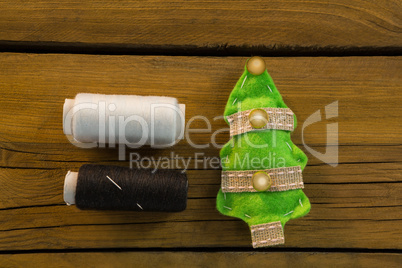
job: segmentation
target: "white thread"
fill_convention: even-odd
[[[137,203],[137,205],[142,211],[143,209],[141,205]]]
[[[287,213],[282,216],[286,216],[294,212],[295,211],[291,211]]]
[[[239,101],[237,106],[238,108],[238,112],[241,107],[241,101]]]
[[[237,98],[233,101],[232,105],[234,105],[234,104],[237,100]]]
[[[226,200],[226,193],[222,193],[224,194],[224,200]]]
[[[232,210],[232,208],[226,206],[222,206],[225,208],[229,210]]]
[[[78,143],[90,143],[109,144],[130,144],[159,146],[164,145],[173,145],[174,142],[184,137],[184,120],[185,106],[178,103],[176,98],[169,97],[122,95],[114,95],[92,94],[81,93],[76,95],[75,99],[66,99],[63,108],[63,130],[66,135],[72,135],[72,138]]]
[[[121,190],[123,189],[115,182],[107,175],[106,176],[115,186]]]
[[[256,242],[253,242],[253,245],[256,246],[258,244],[265,244],[269,242],[275,242],[279,240],[283,240],[281,239],[267,239],[269,240],[264,240]]]
[[[301,201],[301,199],[299,199],[299,204],[300,202],[301,207],[303,207],[303,205]]]
[[[289,144],[288,143],[287,141],[286,143],[287,145],[292,152],[293,150]]]
[[[78,176],[78,172],[74,172],[68,171],[65,177],[64,188],[63,196],[64,200],[67,205],[71,205],[75,204],[76,189],[77,185]]]
[[[272,94],[273,92],[269,85],[266,86],[269,88],[269,89]]]
[[[241,86],[242,89],[243,87],[243,86],[247,78],[247,75],[246,75]]]
[[[252,217],[247,214],[245,214],[243,215],[249,218],[250,218]]]

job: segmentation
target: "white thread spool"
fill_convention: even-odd
[[[63,196],[64,200],[67,205],[71,205],[75,204],[75,199],[76,191],[78,176],[78,172],[74,172],[68,171],[68,172],[65,177],[64,188],[64,192]]]
[[[168,97],[125,95],[114,95],[92,94],[81,93],[76,95],[75,99],[66,99],[63,108],[63,129],[65,134],[73,136],[74,140],[80,143],[92,143],[96,142],[100,144],[110,143],[117,144],[132,144],[158,146],[170,146],[184,137],[185,109],[185,104],[179,104],[176,98]]]

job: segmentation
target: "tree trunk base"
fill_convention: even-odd
[[[284,244],[284,235],[282,226],[280,221],[276,221],[278,222],[273,222],[269,223],[250,226],[250,229],[252,238],[252,242],[253,248],[256,248],[272,246],[277,245]]]

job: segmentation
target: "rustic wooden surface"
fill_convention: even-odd
[[[90,267],[114,267],[118,266],[127,267],[139,267],[158,266],[163,263],[165,267],[189,267],[189,261],[191,261],[193,267],[204,267],[208,266],[227,267],[242,267],[246,266],[259,267],[266,267],[270,266],[281,267],[332,267],[336,266],[343,267],[399,267],[395,265],[401,262],[402,258],[396,254],[360,253],[309,253],[301,252],[297,253],[291,252],[259,252],[258,254],[251,252],[222,252],[218,253],[202,252],[172,252],[134,253],[120,252],[118,253],[54,253],[14,255],[6,255],[4,261],[5,266],[30,266],[33,262],[43,267],[54,266],[56,262],[61,266],[74,266],[78,263],[84,263]]]
[[[202,267],[211,266],[345,267],[398,267],[402,264],[401,163],[402,114],[401,5],[400,1],[243,1],[80,1],[0,1],[0,267],[48,266],[135,267],[164,265],[169,267],[194,266]],[[118,161],[118,149],[80,149],[69,143],[62,131],[62,106],[65,100],[80,92],[116,94],[165,95],[176,97],[186,105],[186,121],[200,114],[211,121],[211,131],[199,134],[189,133],[192,143],[208,145],[202,149],[194,149],[186,139],[170,149],[152,150],[146,147],[135,150],[127,149],[126,156],[135,151],[143,157],[191,158],[188,171],[189,185],[188,208],[183,213],[157,213],[81,211],[64,205],[62,194],[64,177],[67,170],[77,170],[84,162],[128,166],[128,161]],[[277,56],[266,57],[267,67],[286,103],[297,114],[298,126],[291,138],[309,157],[309,162],[304,172],[305,192],[312,204],[312,210],[306,217],[291,221],[285,227],[286,242],[284,246],[259,250],[252,250],[248,226],[240,220],[220,215],[215,208],[215,198],[220,182],[220,171],[195,160],[195,153],[201,153],[202,157],[217,158],[220,150],[212,144],[212,132],[227,127],[221,117],[226,101],[250,54]],[[304,128],[304,143],[317,151],[326,152],[327,140],[326,124],[339,123],[339,164],[335,167],[330,166],[308,153],[302,142],[303,122],[318,109],[325,119],[325,106],[338,100],[339,116]],[[215,136],[216,143],[221,146],[230,139],[227,131]],[[194,120],[190,128],[206,128],[205,121]],[[180,162],[174,168],[184,168]]]
[[[401,2],[397,0],[387,1],[336,0],[328,2],[323,0],[315,1],[292,0],[280,1],[233,1],[229,0],[201,1],[166,1],[162,0],[148,1],[74,1],[70,0],[56,1],[7,1],[1,0],[0,27],[0,34],[2,40],[22,42],[66,42],[70,43],[126,45],[136,47],[159,46],[163,47],[182,46],[189,49],[214,47],[224,49],[232,47],[257,47],[278,49],[289,46],[294,48],[301,47],[399,47],[401,42]]]
[[[3,91],[0,106],[0,120],[1,173],[0,218],[0,250],[50,250],[124,248],[250,248],[249,230],[243,222],[220,215],[215,209],[215,196],[220,184],[220,170],[202,169],[193,160],[188,174],[190,186],[187,211],[172,214],[154,213],[83,211],[64,205],[62,199],[63,178],[68,169],[76,170],[84,163],[103,163],[127,166],[128,162],[118,162],[116,149],[98,149],[84,150],[69,144],[62,131],[61,118],[63,100],[83,91],[90,92],[145,94],[159,95],[168,92],[187,105],[187,120],[196,115],[205,115],[209,120],[221,114],[231,88],[241,73],[245,58],[215,58],[128,56],[52,55],[14,54],[5,53],[0,56],[3,70],[0,74],[0,86]],[[402,232],[400,208],[401,177],[400,173],[402,152],[400,142],[401,125],[397,124],[401,111],[401,77],[397,74],[402,64],[398,57],[349,57],[345,58],[266,58],[271,73],[289,106],[294,110],[301,123],[310,114],[335,100],[339,101],[339,116],[335,121],[339,122],[340,158],[336,169],[310,156],[310,165],[305,169],[306,194],[310,197],[313,208],[310,214],[304,218],[289,222],[286,226],[286,248],[331,248],[385,250],[401,249],[399,237]],[[172,149],[155,151],[145,148],[135,151],[145,157],[170,156],[171,150],[182,157],[194,157],[194,153],[203,153],[209,157],[217,157],[219,150],[210,145],[207,149],[194,149],[185,140]],[[322,151],[326,141],[325,122],[310,126],[304,134],[308,145]],[[189,136],[195,143],[210,143],[210,134]],[[292,139],[301,146],[300,124]],[[216,121],[211,131],[226,127],[224,121]],[[221,144],[228,140],[227,132],[217,137],[217,143]],[[202,122],[194,121],[194,127],[205,128]]]

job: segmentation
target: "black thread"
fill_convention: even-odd
[[[131,169],[123,167],[96,165],[91,165],[86,164],[79,168],[75,200],[77,208],[84,209],[116,210],[159,211],[174,212],[183,211],[186,207],[187,199],[188,183],[186,174],[176,170],[168,170],[158,169],[154,173],[152,169]],[[112,179],[121,189],[121,190],[111,181]]]

